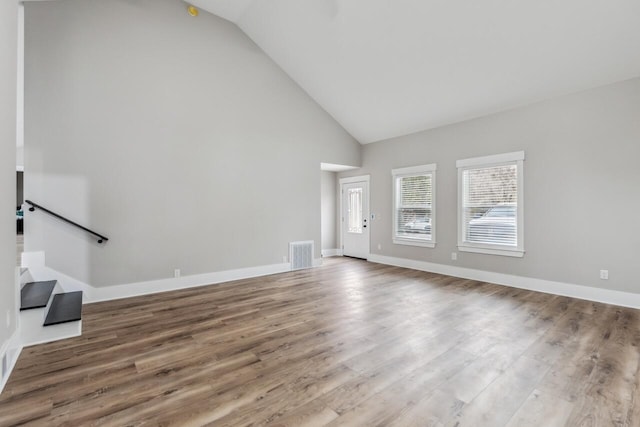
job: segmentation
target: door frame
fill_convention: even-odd
[[[370,178],[370,174],[365,175],[341,178],[339,180],[339,187],[338,191],[339,203],[339,222],[340,226],[339,241],[339,255],[343,257],[343,229],[344,225],[343,216],[343,184],[362,182],[367,182],[367,189],[366,200],[369,211],[368,213],[369,217],[368,225],[369,231],[367,234],[367,260],[370,254],[371,226],[371,222],[370,218],[371,214],[370,195],[371,191]]]

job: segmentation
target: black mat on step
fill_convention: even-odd
[[[24,310],[38,308],[46,307],[56,283],[56,279],[51,281],[32,282],[25,284],[21,290],[21,305],[20,310]]]
[[[55,296],[47,314],[44,325],[46,326],[81,320],[82,304],[82,291],[78,291],[53,295]]]

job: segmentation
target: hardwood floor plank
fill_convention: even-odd
[[[391,427],[420,427],[425,426],[442,427],[453,424],[465,405],[465,403],[448,394],[436,389],[426,394],[399,416],[389,422]]]
[[[558,397],[535,389],[506,425],[508,427],[537,427],[541,426],[550,427],[562,427],[567,425],[567,421],[573,410],[573,404]]]
[[[0,399],[0,426],[29,425],[99,425],[106,426],[145,425],[286,426],[357,425],[465,427],[617,425],[635,427],[640,421],[640,311],[346,258],[331,258],[322,267],[195,288],[85,305],[82,337],[25,348]]]
[[[631,398],[630,407],[628,411],[624,425],[626,427],[630,427],[640,425],[640,362],[635,374],[635,383],[632,389],[632,393]]]
[[[479,427],[492,427],[496,425],[505,425],[531,394],[551,366],[543,362],[526,356],[522,356],[491,383],[475,398],[470,403],[465,405],[457,416],[459,425],[473,425]],[[443,420],[448,426],[449,420]],[[500,412],[494,409],[500,407]]]
[[[276,427],[319,427],[327,425],[337,418],[339,416],[334,411],[327,407],[321,402],[321,401],[315,400],[298,408],[287,415],[272,422],[271,421],[266,424],[267,426]]]
[[[31,422],[41,419],[51,414],[53,406],[52,398],[28,397],[26,398],[2,403],[2,411],[0,411],[0,425],[7,426],[14,426]]]
[[[421,392],[411,399],[418,399],[420,395],[428,393],[452,377],[460,370],[475,360],[475,356],[458,350],[454,348],[422,364],[412,363],[406,363],[406,360],[395,360],[391,363],[365,376],[361,375],[328,393],[321,399],[340,416],[352,410],[374,396],[383,393],[396,383],[415,382],[417,376],[423,379]]]
[[[284,387],[248,407],[243,408],[216,421],[215,426],[226,427],[255,424],[276,424],[278,419],[284,418],[313,401],[328,391],[357,376],[357,374],[345,366],[337,365],[336,367],[324,372],[322,376],[302,372]],[[325,412],[326,407],[322,405],[325,415],[334,411]]]
[[[585,392],[577,398],[574,404],[574,411],[569,419],[570,423],[585,422],[582,420],[588,420],[598,425],[608,423],[615,425],[624,425],[633,400],[634,390],[629,386],[635,383],[635,378],[640,360],[640,354],[638,350],[640,346],[639,335],[635,326],[638,322],[638,312],[616,308],[605,319],[606,323],[603,327],[597,360],[588,380]]]

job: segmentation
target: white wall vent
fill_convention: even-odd
[[[289,243],[289,258],[291,266],[291,270],[295,270],[309,268],[313,267],[314,245],[314,241],[298,241]]]

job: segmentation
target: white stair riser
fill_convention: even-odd
[[[23,346],[27,346],[46,343],[68,338],[76,337],[81,335],[82,325],[82,320],[70,322],[47,326],[42,326],[42,322],[38,328],[33,322],[28,325],[21,324],[21,337]]]
[[[53,295],[64,292],[58,281],[57,282],[48,301],[47,306],[43,308],[30,309],[20,311],[20,327],[22,343],[24,346],[55,341],[61,339],[78,336],[81,334],[81,321],[69,322],[57,325],[43,326],[47,314],[53,300]]]

